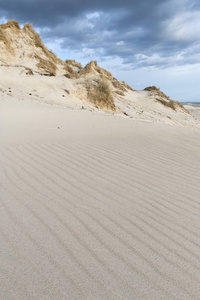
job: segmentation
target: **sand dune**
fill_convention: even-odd
[[[83,67],[82,65],[74,60],[69,60],[63,61],[45,47],[39,35],[33,28],[31,24],[25,24],[22,29],[17,21],[9,21],[5,24],[0,24],[0,101],[6,101],[12,98],[22,101],[35,101],[48,104],[62,108],[81,109],[99,112],[102,111],[124,117],[125,116],[139,121],[161,123],[182,126],[189,128],[200,128],[200,123],[196,115],[191,114],[178,102],[171,99],[158,88],[154,86],[146,87],[143,91],[138,91],[129,86],[123,81],[119,81],[108,71],[99,67],[96,61],[92,61]]]
[[[161,124],[146,123],[104,114],[95,114],[87,111],[64,110],[37,103],[7,101],[1,109],[0,130],[0,150],[1,246],[1,299],[199,299],[200,289],[200,227],[199,223],[200,207],[200,188],[199,184],[200,172],[200,133],[189,129]]]
[[[154,86],[141,91],[136,91],[113,77],[111,73],[99,67],[95,61],[83,67],[73,60],[61,61],[43,45],[39,36],[30,25],[25,25],[22,30],[16,21],[1,25],[0,78],[0,180],[1,288],[1,299],[151,299],[199,299],[200,291],[200,228],[199,222],[200,208],[200,135],[199,110],[190,107],[191,115],[180,104],[173,101]],[[96,94],[102,75],[107,87],[107,93],[102,106]],[[103,107],[109,114],[102,112]],[[112,105],[108,107],[108,98]]]

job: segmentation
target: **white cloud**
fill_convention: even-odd
[[[98,19],[100,18],[101,14],[100,12],[94,12],[92,13],[86,14],[86,18],[89,20],[93,20]]]
[[[5,17],[1,17],[0,20],[0,24],[3,24],[7,22],[8,21]]]
[[[177,15],[176,15],[167,25],[165,21],[165,25],[166,27],[164,31],[164,35],[169,39],[176,41],[196,41],[200,39],[200,11],[192,11],[190,12],[183,12]]]
[[[158,66],[160,67],[162,65],[167,67],[169,65],[175,65],[180,63],[184,58],[184,51],[180,52],[171,56],[165,56],[161,57],[158,53],[155,53],[149,56],[145,55],[140,53],[135,55],[135,57],[139,65],[154,66],[155,69],[157,65]]]
[[[116,43],[117,46],[121,46],[125,44],[124,41],[120,41]]]

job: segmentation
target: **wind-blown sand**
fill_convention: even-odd
[[[11,99],[6,101],[1,101],[0,114],[0,177],[1,221],[0,225],[1,241],[1,299],[155,299],[199,299],[200,287],[200,131],[162,124],[139,122],[129,119],[95,112],[62,109],[31,101],[17,101]]]

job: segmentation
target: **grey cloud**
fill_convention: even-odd
[[[92,0],[48,0],[44,1],[38,0],[18,0],[16,6],[16,0],[8,0],[0,4],[0,13],[8,19],[16,19],[22,23],[29,22],[40,29],[41,33],[43,39],[52,43],[60,38],[60,47],[69,49],[81,52],[81,48],[86,48],[89,52],[93,51],[99,59],[109,57],[117,57],[122,58],[125,64],[131,64],[135,67],[140,67],[154,65],[160,68],[187,63],[197,63],[199,47],[193,47],[199,42],[196,39],[199,33],[198,28],[193,34],[193,39],[187,38],[193,29],[193,23],[188,19],[193,17],[193,13],[200,12],[200,5],[198,0],[194,0],[191,6],[191,1],[167,0],[163,1],[157,0],[104,0],[100,1]],[[189,17],[187,16],[187,24],[184,25],[184,30],[181,31],[181,22],[184,22],[184,13],[190,13]],[[190,54],[188,49],[193,49],[193,58]],[[182,18],[176,17],[182,14]],[[44,28],[49,28],[49,30],[44,30]]]

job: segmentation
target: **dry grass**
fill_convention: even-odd
[[[41,49],[44,54],[47,58],[41,58],[40,55],[36,54],[34,56],[39,62],[38,61],[37,67],[52,75],[56,75],[57,67],[57,63],[64,64],[62,60],[58,59],[55,54],[48,50],[44,45],[39,35],[34,30],[31,24],[25,24],[23,30],[32,40],[33,45]],[[18,22],[14,21],[9,21],[5,24],[0,25],[0,41],[3,41],[7,49],[10,53],[14,54],[14,51],[11,46],[12,42],[7,38],[6,29],[11,29],[13,33],[14,32],[17,33],[23,31],[20,27]]]
[[[156,100],[163,104],[163,105],[172,109],[175,111],[177,111],[179,109],[183,111],[188,114],[190,114],[184,107],[182,104],[177,101],[176,101],[169,99],[167,100],[169,101],[167,101],[160,99],[156,98]]]
[[[99,67],[96,61],[92,61],[86,65],[83,69],[79,71],[80,76],[82,75],[86,75],[92,72],[93,71],[95,71],[102,76],[107,79],[111,79],[113,78],[111,73],[106,70]]]
[[[118,90],[123,91],[121,92],[126,92],[126,89],[118,80],[114,78],[112,81],[113,86]]]
[[[97,64],[96,62],[91,62],[87,64],[83,69],[81,65],[81,64],[75,62],[75,60],[66,60],[65,63],[65,69],[67,72],[67,74],[65,74],[66,77],[71,79],[83,77],[92,72],[93,69],[96,68]],[[79,71],[77,72],[76,73],[73,67],[75,67],[79,68]]]
[[[79,63],[74,60],[66,60],[65,63],[64,69],[65,69],[67,73],[66,72],[65,77],[69,78],[70,79],[75,79],[80,77],[80,70],[82,70],[82,66],[81,63]],[[74,70],[77,69],[79,70]]]
[[[50,74],[48,75],[54,76],[56,75],[57,67],[57,65],[58,63],[63,64],[63,61],[57,58],[57,56],[51,51],[46,48],[42,42],[42,41],[39,35],[34,30],[31,24],[25,24],[23,29],[33,40],[34,45],[42,50],[46,57],[46,59],[42,58],[38,55],[36,54],[34,57],[39,60],[37,67],[44,70],[46,72]]]
[[[19,31],[20,29],[18,22],[14,21],[9,21],[5,24],[1,24],[0,27],[0,41],[1,41],[5,44],[7,51],[11,53],[12,54],[14,54],[14,51],[11,45],[11,43],[9,39],[8,39],[6,35],[7,35],[5,30],[7,29],[11,29],[12,27],[12,30]]]
[[[180,102],[175,101],[178,107],[182,109],[180,110],[182,110],[186,113],[190,115],[190,112],[186,109],[185,108]]]
[[[170,108],[174,110],[175,112],[176,110],[176,106],[177,108],[176,102],[172,100],[167,101],[159,98],[156,98],[156,100],[165,106]]]
[[[4,32],[0,26],[0,41],[2,41],[5,45],[8,51],[10,48],[10,44],[6,37],[6,36]]]
[[[33,39],[34,43],[34,44],[37,48],[41,48],[49,61],[51,61],[55,64],[59,63],[62,64],[63,64],[63,62],[60,58],[59,60],[56,55],[51,51],[46,48],[42,42],[40,35],[35,32],[31,24],[25,24],[23,30]]]
[[[160,92],[160,88],[158,88],[155,86],[148,86],[150,87],[146,87],[144,90],[153,92],[155,94],[163,98],[170,100],[170,98],[165,94],[161,91]]]
[[[118,90],[115,92],[121,95],[128,90],[134,91],[132,88],[123,81],[123,82],[118,81],[116,78],[113,78],[112,74],[106,70],[102,68],[99,67],[96,61],[92,61],[86,65],[85,68],[84,68],[77,73],[81,76],[87,75],[93,71],[96,71],[100,76],[107,80],[111,82],[113,86]]]
[[[103,79],[108,81],[106,82],[111,82],[113,86],[116,90],[115,93],[121,96],[122,96],[126,95],[123,93],[128,91],[127,90],[135,91],[133,89],[124,82],[120,82],[115,77],[114,79],[111,73],[104,69],[99,67],[96,61],[92,61],[85,66],[84,68],[74,60],[67,60],[65,63],[65,68],[66,72],[65,76],[70,79],[76,79],[81,77],[86,78],[88,74],[94,73],[95,74],[101,78],[105,78]],[[73,67],[76,67],[80,69],[76,72]]]
[[[82,67],[81,63],[79,63],[74,60],[66,60],[65,63],[65,65],[70,67],[71,66],[76,67],[74,68],[82,69]]]
[[[97,65],[97,62],[95,61],[93,61],[89,63],[81,70],[80,71],[79,73],[81,77],[81,75],[86,75],[92,72],[92,70],[96,69]]]
[[[126,92],[127,92],[127,90],[135,91],[133,89],[123,81],[122,82],[118,81],[115,77],[114,79],[113,77],[112,84],[117,90],[116,93],[121,94],[119,93]]]
[[[119,90],[117,90],[113,92],[116,93],[116,94],[121,96],[125,96],[124,92]]]
[[[49,60],[41,58],[40,56],[36,55],[35,54],[35,58],[39,60],[38,64],[37,65],[38,68],[42,69],[46,72],[50,74],[48,75],[55,76],[56,74],[57,68],[56,64]]]
[[[177,101],[171,100],[170,97],[169,97],[161,91],[160,92],[160,88],[158,88],[155,86],[149,86],[151,87],[146,87],[144,90],[153,92],[154,95],[160,97],[155,99],[166,107],[168,107],[175,111],[179,110],[178,109],[183,111],[188,114],[190,113],[185,109],[183,105]]]
[[[75,71],[71,65],[67,64],[65,64],[64,68],[67,73],[66,72],[65,77],[69,78],[70,79],[74,79],[79,78],[79,76],[78,72],[75,72]]]
[[[75,72],[71,73],[68,73],[64,74],[65,77],[69,79],[75,79],[79,78],[78,74]]]
[[[33,71],[31,71],[33,70],[27,67],[25,67],[26,73],[26,75],[34,75]]]
[[[0,28],[5,29],[11,28],[14,29],[12,28],[19,30],[21,29],[18,22],[13,20],[9,20],[6,24],[2,24],[1,23]]]
[[[94,104],[97,107],[105,111],[112,110],[110,111],[115,111],[116,109],[114,102],[114,99],[112,95],[112,92],[109,85],[108,80],[107,82],[105,78],[100,78],[91,83],[91,81],[86,83],[86,87],[88,96],[88,100]]]
[[[65,65],[64,68],[68,73],[74,73],[74,69],[69,65]]]
[[[100,76],[105,78],[108,79],[108,80],[113,78],[111,73],[103,69],[98,66],[96,61],[92,61],[89,63],[83,68],[82,68],[81,64],[80,64],[73,60],[67,60],[65,63],[65,68],[67,72],[67,73],[65,76],[72,79],[77,78],[84,77],[91,73],[96,71]],[[75,67],[79,69],[78,72],[74,72],[76,71],[72,68]]]
[[[127,89],[132,91],[136,91],[133,89],[127,84],[123,81],[120,83]]]

